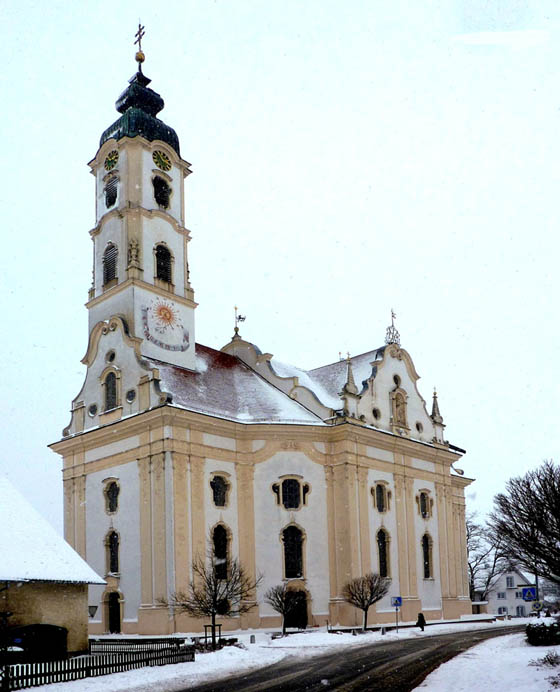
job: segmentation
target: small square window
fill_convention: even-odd
[[[506,597],[506,593],[504,592],[497,592],[497,598],[500,599],[505,599]]]

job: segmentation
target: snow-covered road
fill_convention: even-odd
[[[342,651],[346,648],[366,643],[387,642],[412,637],[426,637],[459,630],[488,628],[486,623],[430,625],[423,633],[416,628],[400,629],[399,633],[389,632],[385,635],[374,633],[356,636],[349,634],[331,634],[323,630],[313,630],[272,641],[270,634],[261,631],[232,633],[246,648],[229,647],[217,652],[196,656],[195,662],[139,670],[56,685],[56,692],[173,692],[211,680],[223,678],[234,673],[270,665],[288,657],[306,657],[328,652]],[[548,692],[552,686],[546,681],[555,671],[549,668],[539,668],[529,665],[530,661],[542,657],[550,650],[560,651],[560,647],[531,647],[525,643],[523,634],[514,634],[481,643],[442,666],[427,678],[417,690],[435,692],[474,692],[517,692]],[[506,634],[509,626],[525,622],[519,618],[501,624]],[[55,686],[41,686],[34,689],[40,692],[54,692]],[[255,635],[256,643],[250,644],[251,634]]]

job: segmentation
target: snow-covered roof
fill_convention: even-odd
[[[318,387],[322,388],[334,396],[338,396],[346,382],[347,372],[347,360],[343,359],[336,362],[308,371],[307,374],[310,380]],[[372,363],[382,360],[385,348],[385,346],[350,358],[354,379],[360,392],[363,387],[363,382],[371,377],[374,372],[375,367]]]
[[[145,359],[154,367],[158,368],[160,375],[160,387],[162,391],[171,395],[173,405],[189,410],[243,423],[287,423],[324,425],[319,417],[268,382],[235,356],[198,344],[196,348],[197,360],[197,371],[192,371],[155,360]]]
[[[7,478],[0,476],[0,581],[45,581],[101,584],[105,583],[56,531],[13,486]]]
[[[342,408],[343,404],[337,392],[328,391],[319,381],[312,378],[309,372],[303,370],[295,366],[281,362],[275,358],[271,358],[270,363],[273,370],[281,378],[298,377],[298,384],[312,391],[318,399],[323,405],[336,410]]]

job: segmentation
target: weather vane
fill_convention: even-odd
[[[238,307],[234,305],[235,315],[235,324],[234,329],[235,335],[238,335],[239,331],[238,323],[243,322],[246,320],[246,316],[244,316],[240,314],[238,314]]]
[[[145,55],[142,50],[141,41],[145,34],[145,27],[141,25],[141,22],[139,21],[137,33],[135,35],[136,39],[134,43],[135,45],[138,44],[138,50],[135,57],[137,62],[139,63],[139,68],[141,72],[141,65],[145,59]]]
[[[396,315],[392,308],[391,311],[391,326],[387,327],[386,333],[385,344],[395,344],[400,346],[400,335],[395,327],[394,322]]]

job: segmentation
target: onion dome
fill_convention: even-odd
[[[155,116],[164,108],[164,101],[161,96],[146,86],[152,81],[142,73],[141,64],[142,60],[138,60],[139,52],[137,59],[139,66],[139,70],[129,81],[130,86],[125,89],[116,102],[116,110],[123,115],[103,132],[100,141],[100,147],[108,140],[112,138],[119,140],[124,137],[142,136],[149,141],[160,140],[168,144],[180,155],[179,140],[175,131]]]

